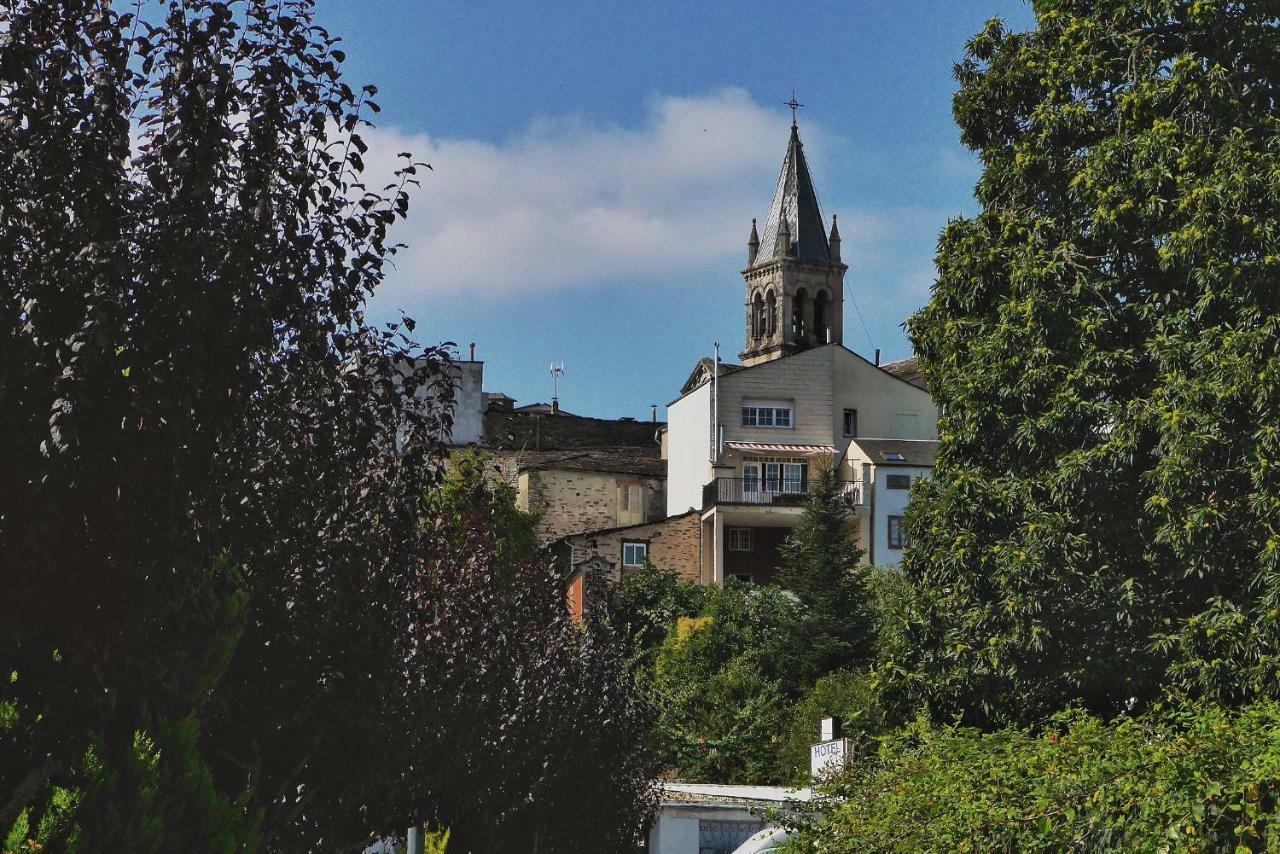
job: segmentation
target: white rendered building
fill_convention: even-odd
[[[925,389],[894,372],[888,371],[842,346],[845,266],[840,260],[840,238],[834,217],[829,232],[824,225],[795,124],[762,239],[753,222],[745,270],[747,341],[738,365],[703,358],[683,386],[680,397],[670,404],[664,446],[668,463],[667,516],[699,510],[702,524],[701,583],[721,583],[730,576],[767,584],[779,565],[778,547],[800,517],[812,476],[821,464],[839,468],[847,498],[860,518],[861,545],[869,562],[896,565],[901,555],[901,528],[895,528],[906,500],[901,478],[927,474],[937,444],[937,411]],[[889,447],[887,439],[908,443]]]

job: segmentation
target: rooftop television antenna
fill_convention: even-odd
[[[558,402],[558,379],[565,374],[565,370],[563,361],[560,361],[551,363],[550,370],[553,380],[553,396],[552,400]]]

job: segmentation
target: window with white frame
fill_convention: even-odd
[[[905,539],[902,524],[902,516],[887,516],[887,545],[889,549],[900,550],[905,547]]]
[[[792,403],[788,401],[745,401],[742,406],[742,427],[789,428],[793,427],[793,410]]]
[[[752,551],[752,531],[750,528],[733,527],[727,529],[727,534],[728,550],[738,552],[748,552]]]
[[[648,543],[639,541],[624,541],[622,545],[622,563],[625,568],[636,568],[643,567],[647,560]]]

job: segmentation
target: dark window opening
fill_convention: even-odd
[[[752,530],[749,528],[728,528],[727,533],[728,547],[730,551],[743,552],[748,552],[752,551]]]
[[[887,544],[889,549],[900,550],[904,548],[906,544],[904,533],[902,527],[902,516],[889,516],[887,519]]]
[[[803,337],[805,333],[805,324],[804,319],[805,311],[806,293],[802,288],[794,296],[792,302],[792,313],[791,324],[793,337],[798,339]]]
[[[813,312],[813,328],[815,333],[819,336],[822,343],[826,343],[829,320],[827,316],[828,297],[825,291],[820,291],[815,298]]]

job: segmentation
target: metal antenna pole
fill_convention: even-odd
[[[558,400],[558,378],[564,375],[565,371],[563,360],[559,362],[553,362],[550,367],[550,371],[553,379],[553,398]]]

